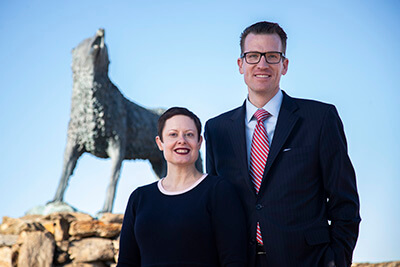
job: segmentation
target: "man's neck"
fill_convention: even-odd
[[[271,94],[265,93],[267,94],[257,94],[249,90],[248,98],[251,103],[258,108],[261,108],[265,106],[276,94],[279,90],[279,87],[276,91]]]

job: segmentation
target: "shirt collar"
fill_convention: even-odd
[[[278,116],[279,112],[282,102],[283,98],[283,94],[281,90],[279,89],[278,91],[272,99],[262,107],[264,109],[269,112],[272,116]],[[246,101],[246,121],[249,122],[251,121],[254,115],[254,113],[259,109],[251,103],[247,96]]]

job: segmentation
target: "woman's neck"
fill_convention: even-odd
[[[168,171],[166,177],[162,181],[162,185],[165,190],[170,191],[181,191],[186,189],[193,185],[196,181],[202,177],[203,173],[199,172],[194,166],[190,167],[168,166]]]

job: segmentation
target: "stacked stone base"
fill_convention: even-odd
[[[50,267],[54,266],[77,267],[103,267],[116,266],[119,247],[119,234],[122,226],[123,214],[104,214],[98,221],[89,215],[81,213],[54,213],[46,216],[38,215],[29,215],[16,219],[8,217],[3,217],[3,221],[0,227],[0,267],[13,266],[27,266]]]
[[[0,267],[91,267],[115,267],[118,259],[119,243],[119,236],[122,225],[123,215],[106,213],[98,221],[87,214],[72,212],[54,213],[46,216],[40,215],[28,215],[17,219],[8,217],[3,217],[3,221],[0,227]],[[373,264],[367,263],[354,263],[351,267],[400,267],[400,261],[390,262]]]

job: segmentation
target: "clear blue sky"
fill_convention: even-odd
[[[44,204],[53,197],[60,177],[68,124],[72,86],[71,65],[71,50],[82,40],[95,34],[97,28],[104,27],[110,56],[110,77],[126,97],[146,107],[186,106],[197,114],[204,124],[207,119],[242,104],[247,90],[236,64],[239,53],[239,34],[247,26],[262,19],[280,23],[288,35],[289,72],[281,79],[281,87],[291,96],[309,98],[335,104],[342,118],[347,136],[350,156],[356,170],[361,203],[362,220],[359,239],[354,256],[355,262],[400,260],[399,242],[400,238],[400,166],[399,161],[400,141],[400,87],[400,2],[395,0],[371,1],[268,1],[238,0],[214,1],[112,1],[64,1],[26,1],[0,1],[0,146],[2,150],[0,164],[0,216],[18,217],[35,205]],[[102,208],[110,173],[110,161],[97,159],[87,154],[80,159],[65,196],[67,202],[83,211],[93,215]],[[129,194],[138,186],[155,181],[155,176],[146,161],[124,161],[113,212],[123,213]]]

